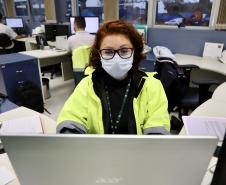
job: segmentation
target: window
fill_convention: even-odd
[[[172,25],[193,26],[209,26],[210,19],[211,15],[211,12],[213,4],[213,0],[157,0],[155,24],[160,25]]]
[[[78,0],[78,11],[80,16],[98,16],[100,20],[100,22],[103,22],[103,0]]]
[[[44,22],[45,20],[45,9],[44,0],[31,0],[29,1],[31,9],[31,14],[33,22]]]
[[[28,16],[28,11],[27,0],[14,0],[15,9],[16,13],[16,16]]]
[[[72,7],[71,0],[67,0],[66,3],[66,15],[65,13],[66,17],[68,17],[68,20],[72,15]]]
[[[120,0],[119,3],[119,19],[127,21],[133,24],[147,24],[147,10],[148,4],[147,0]]]
[[[217,29],[226,29],[226,0],[221,0],[219,10],[217,21],[216,26]]]

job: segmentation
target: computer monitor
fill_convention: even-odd
[[[56,28],[55,36],[62,36],[66,35],[69,36],[70,34],[68,33],[70,33],[69,29],[69,25],[62,24],[58,24],[57,23]]]
[[[56,27],[55,29],[56,25],[54,24],[45,24],[45,37],[47,41],[54,41],[55,39],[55,38],[56,32],[55,34],[56,30]]]
[[[56,36],[62,36],[66,35],[69,36],[70,34],[68,33],[70,33],[69,29],[69,25],[61,24],[45,24],[45,36],[47,41],[54,41],[56,40]]]
[[[23,28],[24,27],[23,23],[23,19],[21,18],[11,18],[7,17],[6,20],[6,25],[10,26],[12,28]]]
[[[21,184],[26,185],[38,185],[42,184],[55,185],[69,184],[84,185],[110,184],[125,185],[136,185],[140,184],[145,185],[200,185],[207,168],[218,141],[216,137],[170,136],[155,136],[151,135],[147,136],[117,135],[74,135],[70,134],[40,135],[25,135],[21,136],[3,135],[1,133],[0,137],[6,152],[7,153]]]
[[[137,30],[143,37],[143,39],[145,42],[146,44],[147,42],[147,26],[145,25],[135,24],[134,26]]]
[[[86,26],[85,31],[89,32],[90,33],[96,33],[99,28],[99,17],[91,16],[93,17],[85,17]],[[75,34],[74,27],[74,17],[70,17],[70,26],[71,34]]]

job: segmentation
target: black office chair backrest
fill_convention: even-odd
[[[189,80],[185,73],[184,69],[179,66],[178,65],[174,60],[170,58],[162,57],[163,58],[158,58],[155,63],[155,71],[158,73],[154,76],[160,80],[164,88],[168,101],[168,111],[171,112],[176,105],[178,105],[181,98],[188,88],[190,78]]]
[[[6,34],[4,33],[0,33],[0,48],[5,49],[8,47],[12,46],[13,42],[10,37]]]
[[[41,49],[41,47],[48,46],[47,40],[43,37],[45,36],[38,35],[34,38],[36,38],[36,42],[39,49]]]

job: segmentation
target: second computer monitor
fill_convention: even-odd
[[[90,33],[96,33],[99,28],[99,17],[85,17],[86,26],[85,31],[86,31]],[[74,28],[74,17],[70,17],[70,24],[71,34],[74,34],[75,33]]]
[[[64,35],[69,36],[69,25],[63,24],[46,24],[45,27],[45,36],[47,41],[54,41],[56,40],[56,36],[62,36]]]
[[[10,26],[12,28],[23,28],[24,26],[23,27],[23,22],[22,18],[8,18],[10,17],[6,18],[6,25]]]
[[[69,25],[63,24],[58,24],[57,23],[56,28],[55,36],[65,36],[63,35],[69,36],[70,34],[68,33],[70,33],[69,29]]]
[[[55,40],[55,36],[56,28],[55,24],[46,24],[45,27],[45,37],[47,41],[54,41]]]

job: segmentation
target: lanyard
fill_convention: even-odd
[[[121,107],[116,119],[115,124],[113,121],[111,107],[109,93],[106,85],[105,84],[105,88],[107,103],[109,114],[111,126],[112,132],[112,134],[115,134],[115,132],[118,128],[120,120],[122,116],[123,108],[124,110],[125,105],[128,95],[131,84],[131,79],[130,79],[128,84],[126,90],[123,100]]]

